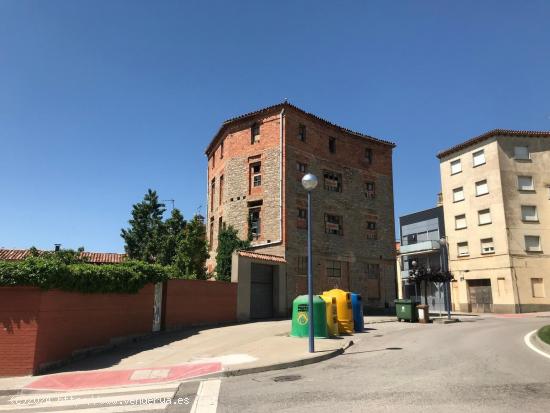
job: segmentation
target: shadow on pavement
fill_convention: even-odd
[[[360,351],[348,352],[341,354],[341,356],[351,355],[367,353],[373,352],[390,351],[399,350],[403,350],[403,348],[401,347],[387,347],[387,348],[371,350]]]

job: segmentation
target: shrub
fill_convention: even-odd
[[[6,261],[0,261],[0,286],[33,286],[45,289],[56,289],[86,293],[136,293],[147,284],[160,282],[173,278],[179,278],[179,274],[173,267],[130,260],[120,264],[95,265],[83,262],[77,262],[67,263],[54,257],[30,257],[24,260],[12,262]]]

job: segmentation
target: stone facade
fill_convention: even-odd
[[[249,210],[258,205],[260,209],[260,237],[252,242],[258,252],[286,257],[286,300],[288,309],[296,295],[306,293],[306,250],[307,228],[304,216],[307,209],[307,195],[301,184],[301,177],[309,171],[319,178],[319,186],[312,192],[313,216],[313,251],[314,287],[316,294],[335,286],[361,293],[367,309],[383,310],[392,306],[396,295],[395,276],[395,244],[393,202],[392,154],[393,144],[346,130],[285,103],[225,122],[208,149],[209,209],[208,222],[214,224],[210,235],[212,244],[211,259],[207,262],[211,271],[215,266],[215,251],[220,216],[223,223],[232,225],[238,229],[241,237],[246,238],[249,231]],[[254,188],[250,164],[261,162],[261,186]],[[215,179],[218,183],[222,174],[224,183],[223,198],[219,203],[219,187],[215,187],[212,194],[210,182]],[[259,125],[259,142],[252,143],[253,125]],[[336,218],[340,223],[325,223]],[[220,153],[223,141],[223,159]],[[215,207],[211,206],[213,193]]]

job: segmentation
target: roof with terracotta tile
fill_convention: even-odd
[[[283,257],[274,255],[257,253],[252,251],[238,251],[238,255],[241,256],[254,259],[273,262],[286,263],[286,259]]]
[[[98,264],[103,264],[120,263],[126,260],[126,254],[112,253],[84,252],[81,252],[81,256],[91,263]],[[0,261],[17,261],[22,260],[30,256],[30,250],[26,249],[0,249]],[[38,253],[40,254],[44,252],[39,250]]]
[[[321,122],[328,126],[335,128],[343,132],[373,141],[378,143],[395,147],[395,143],[377,138],[372,136],[357,132],[335,124],[314,114],[308,112],[286,101],[273,105],[251,112],[244,114],[225,120],[220,128],[211,141],[205,151],[207,156],[216,145],[218,139],[228,127],[230,125],[236,122],[274,111],[280,110],[284,108],[290,108],[296,110],[302,114]]]
[[[515,130],[498,129],[494,129],[483,134],[470,139],[464,142],[442,151],[438,153],[437,157],[440,159],[459,150],[463,149],[478,143],[495,136],[510,136],[533,137],[550,137],[550,131],[537,131]]]

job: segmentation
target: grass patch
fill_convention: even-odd
[[[550,344],[550,325],[547,325],[538,330],[538,337],[543,341],[548,344]]]

